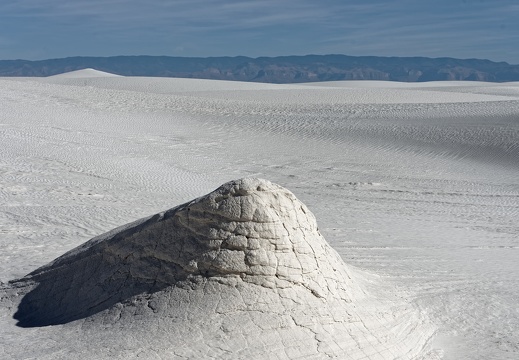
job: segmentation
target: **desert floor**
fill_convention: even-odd
[[[320,231],[347,264],[381,279],[385,285],[429,317],[438,329],[431,346],[447,359],[515,359],[519,358],[519,97],[519,83],[440,82],[413,84],[382,82],[335,82],[314,84],[280,85],[185,79],[115,77],[87,70],[74,74],[45,78],[0,78],[0,280],[4,283],[21,277],[97,235],[128,222],[158,212],[207,193],[228,180],[249,177],[264,178],[288,188],[315,213]],[[16,321],[5,317],[0,333],[10,334]]]

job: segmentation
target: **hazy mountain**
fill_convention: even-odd
[[[309,55],[303,56],[265,57],[256,58],[242,57],[222,57],[200,58],[156,56],[77,57],[36,61],[18,60],[8,60],[0,61],[0,76],[48,76],[85,68],[92,68],[116,74],[130,76],[152,76],[215,79],[277,83],[286,83],[341,80],[387,80],[413,82],[440,80],[469,80],[502,82],[509,81],[519,81],[519,65],[511,65],[505,62],[493,62],[488,60],[443,58],[407,57],[384,57],[366,56],[360,57],[341,55]]]

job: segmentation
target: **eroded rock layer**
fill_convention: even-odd
[[[423,356],[433,329],[416,310],[405,304],[380,301],[364,292],[363,277],[347,267],[319,233],[314,216],[290,191],[262,179],[242,179],[224,184],[212,193],[167,211],[117,229],[93,239],[11,285],[13,289],[26,289],[14,316],[21,328],[47,327],[54,324],[51,331],[74,328],[79,337],[68,338],[68,344],[83,356],[128,358],[153,354],[161,358],[303,358],[337,357],[347,359],[374,359],[413,358]],[[85,350],[84,339],[94,344],[96,350]],[[48,355],[56,356],[49,344]]]

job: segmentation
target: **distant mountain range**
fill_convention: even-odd
[[[236,57],[221,57],[199,58],[156,56],[75,57],[37,61],[19,60],[0,60],[0,76],[25,76],[42,77],[87,68],[93,68],[103,71],[126,76],[148,76],[214,79],[274,83],[289,83],[344,80],[387,80],[409,82],[418,82],[440,80],[492,81],[496,82],[519,81],[519,65],[511,65],[505,62],[493,62],[488,60],[443,58],[409,57],[392,57],[329,55],[309,55],[303,56],[264,57],[254,58],[240,56]]]

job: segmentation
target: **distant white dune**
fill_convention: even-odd
[[[377,81],[343,81],[320,83],[294,84],[272,84],[196,79],[143,77],[135,78],[128,77],[114,78],[102,76],[88,76],[91,72],[86,70],[84,77],[81,69],[79,76],[74,76],[74,72],[43,79],[42,81],[66,85],[83,86],[91,86],[114,90],[127,90],[158,94],[171,94],[211,98],[225,100],[237,100],[257,103],[262,102],[280,104],[360,104],[373,104],[460,103],[515,100],[519,97],[519,86],[507,86],[505,90],[502,85],[478,82],[453,82],[409,83]]]
[[[178,93],[208,91],[229,91],[260,90],[291,89],[293,85],[284,85],[246,82],[216,80],[200,79],[171,78],[155,77],[121,77],[111,79],[104,76],[86,76],[80,77],[68,76],[70,73],[66,73],[46,78],[42,81],[72,85],[82,86],[89,85],[104,88],[113,89],[139,91],[155,93]],[[89,78],[88,82],[80,81],[84,78]],[[86,75],[90,74],[87,71]]]
[[[122,77],[118,75],[106,72],[105,72],[90,68],[86,68],[84,69],[78,70],[64,73],[51,76],[50,78],[74,79],[81,78],[96,78],[117,77]]]
[[[495,83],[474,81],[441,81],[419,82],[405,82],[387,81],[365,80],[343,80],[339,81],[332,81],[309,83],[304,83],[311,86],[336,87],[368,88],[418,88],[441,87],[455,87],[466,86],[470,87],[479,86],[495,86]]]
[[[172,327],[177,348],[190,349],[187,358],[211,358],[210,349],[246,353],[248,336],[260,333],[267,349],[273,344],[280,358],[295,358],[301,354],[290,347],[295,342],[304,350],[332,354],[348,353],[351,359],[497,359],[516,360],[519,356],[519,315],[516,310],[519,296],[518,238],[519,232],[519,83],[442,82],[411,84],[384,82],[341,82],[283,85],[188,79],[104,76],[89,70],[80,77],[67,75],[45,78],[0,78],[0,281],[0,358],[73,358],[78,349],[95,358],[151,358],[153,349],[167,358],[166,340],[155,331]],[[347,265],[347,283],[369,297],[355,298],[345,307],[354,320],[348,328],[335,328],[334,311],[313,309],[307,318],[324,326],[318,329],[299,318],[292,319],[263,308],[284,300],[300,310],[299,296],[280,299],[283,291],[267,301],[249,304],[253,312],[224,313],[229,322],[216,323],[213,317],[192,317],[188,311],[160,318],[153,293],[136,298],[137,302],[115,302],[110,310],[100,303],[91,305],[104,310],[71,322],[40,327],[17,326],[13,315],[54,309],[54,315],[75,314],[72,300],[57,306],[48,297],[32,298],[36,307],[20,308],[13,299],[27,286],[35,286],[33,296],[60,291],[60,286],[38,289],[37,282],[6,283],[24,276],[99,234],[197,197],[230,180],[249,177],[270,179],[293,191],[319,219],[319,230]],[[211,287],[193,297],[176,298],[178,309],[199,309],[202,314],[215,313],[229,302],[217,300]],[[36,272],[42,277],[60,273],[69,283],[94,281],[87,274],[47,267],[50,273]],[[125,255],[133,273],[145,278],[145,269]],[[135,255],[153,254],[150,261],[164,253],[146,245]],[[112,280],[124,291],[124,265]],[[100,344],[90,355],[81,338]],[[119,258],[108,245],[106,261]],[[402,335],[408,342],[397,349],[392,347]],[[241,322],[253,330],[239,335],[244,328],[231,326]],[[102,278],[101,289],[110,289],[110,278]],[[143,232],[135,243],[150,241]],[[389,351],[380,350],[385,340]],[[286,329],[280,336],[274,329]],[[436,334],[426,340],[436,326]],[[327,256],[317,262],[325,265]]]

